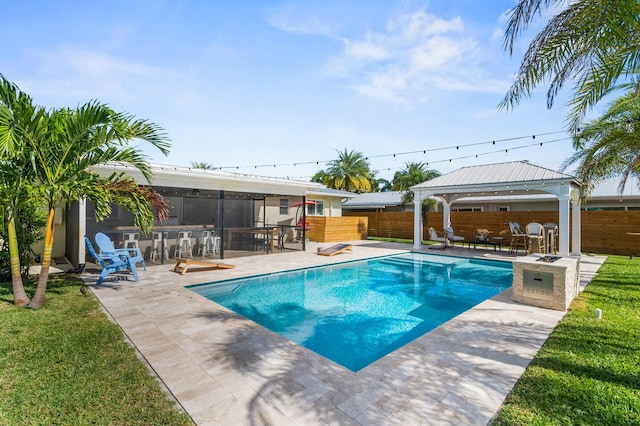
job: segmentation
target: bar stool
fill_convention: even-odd
[[[139,249],[139,245],[138,243],[140,235],[139,233],[124,233],[123,236],[123,248],[127,249],[130,248],[135,248]]]
[[[184,256],[187,257],[193,258],[192,253],[191,237],[192,231],[179,231],[178,236],[176,241],[176,245],[174,253],[174,257],[179,258],[183,258],[183,251],[185,252]]]
[[[164,259],[169,259],[168,249],[168,245],[167,241],[168,237],[168,232],[154,232],[152,236],[152,250],[150,256],[150,260],[155,263],[156,259],[160,257],[160,252],[164,244]]]
[[[201,256],[204,257],[209,255],[213,255],[213,239],[212,241],[213,236],[211,231],[203,231],[200,240],[198,248],[198,252],[197,256]]]

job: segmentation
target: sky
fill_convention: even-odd
[[[520,38],[512,57],[503,50],[503,34],[509,10],[516,4],[516,0],[400,0],[258,0],[253,1],[159,0],[26,1],[0,0],[2,11],[0,73],[33,97],[36,103],[50,108],[76,107],[94,99],[163,127],[172,142],[168,157],[146,144],[139,144],[152,163],[185,166],[201,161],[232,172],[307,180],[344,150],[364,153],[377,177],[390,179],[409,162],[421,162],[442,173],[473,165],[525,160],[557,171],[574,151],[565,124],[567,109],[562,94],[552,109],[546,109],[546,86],[542,86],[511,112],[496,108],[512,82],[531,35]]]

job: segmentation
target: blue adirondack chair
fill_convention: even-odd
[[[119,256],[128,256],[132,264],[134,265],[141,262],[144,270],[146,271],[146,264],[144,258],[141,253],[140,249],[135,247],[123,249],[116,249],[112,246],[111,239],[105,233],[98,232],[95,236],[95,241],[102,254],[115,254]]]
[[[89,252],[97,262],[103,267],[96,285],[101,285],[107,275],[116,272],[127,269],[130,269],[134,277],[135,281],[139,281],[138,275],[134,263],[130,260],[131,258],[127,256],[121,256],[115,253],[107,254],[98,254],[95,250],[86,234],[84,237]]]

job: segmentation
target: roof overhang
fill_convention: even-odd
[[[305,196],[308,192],[322,185],[314,183],[252,175],[248,175],[209,170],[163,165],[150,165],[154,177],[152,182],[147,182],[138,169],[130,165],[111,163],[107,165],[92,166],[92,170],[101,175],[106,177],[114,173],[124,173],[141,183],[146,183],[157,186],[211,190],[241,192],[271,195],[275,194],[293,196]]]

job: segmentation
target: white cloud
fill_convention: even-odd
[[[176,74],[138,61],[131,61],[119,58],[97,49],[84,49],[73,47],[58,47],[53,49],[41,50],[32,50],[28,52],[41,64],[38,82],[33,76],[25,88],[30,87],[34,96],[54,97],[73,100],[74,103],[95,99],[115,101],[130,101],[145,94],[156,90],[154,87],[163,85],[159,82]]]
[[[420,10],[389,19],[381,32],[369,31],[358,37],[342,38],[343,48],[339,54],[327,61],[324,70],[327,75],[347,80],[347,85],[362,95],[404,105],[414,105],[424,102],[434,90],[457,91],[495,91],[495,81],[488,85],[484,80],[483,72],[479,65],[481,59],[480,44],[478,40],[466,34],[463,20],[459,16],[448,20],[442,19]],[[501,91],[507,86],[502,83]]]

